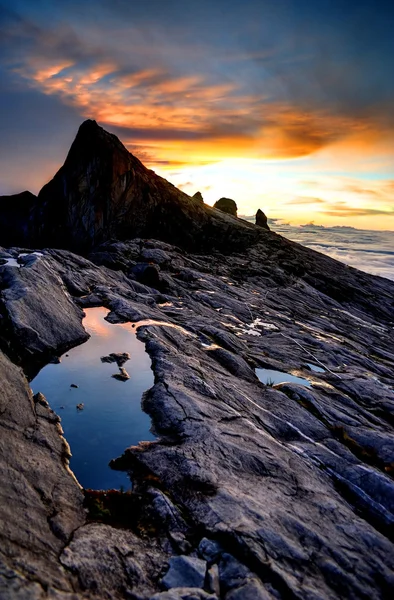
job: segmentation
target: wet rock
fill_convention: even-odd
[[[237,206],[234,200],[227,198],[224,198],[224,197],[215,202],[214,207],[225,213],[229,214],[236,217],[237,215]]]
[[[169,561],[169,569],[165,576],[162,579],[162,584],[166,589],[186,587],[193,588],[203,588],[205,580],[206,568],[206,562],[198,558],[182,555],[180,556],[172,557]]]
[[[101,357],[101,362],[106,363],[114,363],[114,362],[120,367],[122,367],[131,357],[129,353],[125,352],[123,353],[112,353],[107,356],[105,356]]]
[[[120,381],[126,382],[129,378],[130,380],[130,376],[127,372],[123,367],[119,367],[119,373],[113,374],[112,377]]]
[[[8,341],[12,334],[12,352],[20,359],[29,358],[29,363],[33,354],[36,361],[48,361],[55,354],[60,353],[69,347],[87,340],[88,335],[81,324],[83,313],[73,302],[64,287],[51,258],[46,258],[34,263],[29,269],[8,269],[1,277],[1,285],[2,289],[0,303],[7,315],[7,319],[0,326],[0,338],[6,336]]]
[[[108,307],[118,322],[133,321],[136,335],[144,342],[151,359],[156,383],[143,397],[142,406],[149,414],[158,440],[127,449],[116,465],[130,471],[144,523],[133,516],[133,532],[124,543],[141,569],[135,581],[147,580],[150,589],[131,585],[124,572],[125,552],[116,558],[117,530],[109,526],[100,532],[101,542],[95,550],[96,531],[80,523],[74,537],[82,530],[75,570],[64,570],[58,560],[62,547],[51,550],[50,562],[60,581],[71,581],[76,593],[94,594],[98,588],[102,597],[150,597],[159,591],[159,582],[174,552],[204,559],[209,570],[218,565],[221,596],[324,599],[384,597],[393,586],[393,431],[394,416],[393,375],[393,282],[351,270],[331,259],[287,241],[270,232],[260,232],[265,240],[245,252],[190,254],[151,239],[107,245],[127,267],[117,270],[97,265],[69,252],[51,250],[23,274],[48,265],[58,279],[57,290],[68,297],[63,277],[91,290],[86,298],[77,299],[89,307],[93,301]],[[47,404],[30,399],[10,424],[7,411],[0,413],[12,452],[6,448],[3,471],[19,520],[1,514],[2,539],[13,545],[6,548],[7,567],[31,579],[31,570],[46,569],[36,557],[45,553],[43,530],[66,545],[71,536],[58,513],[68,515],[75,507],[75,496],[63,493],[64,475],[73,480],[61,461],[70,458],[64,445],[61,455],[54,451],[47,429],[60,427]],[[163,250],[172,260],[160,265],[160,276],[171,290],[164,295],[127,276],[130,262],[146,248]],[[264,387],[253,374],[256,367],[270,368],[309,379],[311,387],[293,384]],[[11,349],[18,340],[18,329],[6,326],[9,305],[2,304],[1,334]],[[46,295],[35,288],[43,282],[32,277],[20,298],[35,294],[45,309]],[[29,316],[29,323],[35,326],[38,341],[47,339],[49,322]],[[26,479],[26,497],[10,488],[14,472]],[[61,342],[70,332],[61,320],[55,336]],[[326,371],[318,374],[305,369],[306,363],[323,364]],[[104,575],[110,564],[108,587],[118,578],[123,588],[108,589]],[[60,467],[61,474],[43,485],[40,476],[47,482],[47,460],[50,474]],[[22,390],[12,389],[13,407],[19,406]],[[82,549],[90,547],[91,558],[82,561]],[[151,319],[155,324],[138,327],[139,319]],[[202,597],[202,587],[184,593]],[[150,576],[153,550],[159,557]],[[78,572],[89,587],[81,591]],[[10,268],[1,268],[1,277],[9,277]],[[29,534],[22,523],[29,514]],[[183,588],[174,588],[168,593],[181,595]],[[169,308],[157,306],[161,302],[172,302]],[[34,358],[36,350],[31,349],[27,363]],[[249,335],[252,323],[258,335]],[[1,381],[9,381],[7,368]],[[34,554],[26,549],[31,542]],[[25,423],[27,411],[33,414]]]
[[[239,377],[251,380],[255,380],[257,377],[254,371],[249,366],[243,358],[232,353],[222,348],[214,348],[212,349],[208,348],[207,351],[213,357],[231,373]]]
[[[78,485],[67,469],[68,462],[66,448],[59,424],[52,419],[49,406],[42,394],[36,394],[34,403],[29,386],[21,370],[14,365],[0,351],[0,470],[1,476],[0,509],[0,530],[2,541],[0,547],[0,597],[5,598],[45,598],[45,589],[52,588],[65,595],[75,590],[72,579],[59,563],[58,556],[71,533],[84,522],[83,496]],[[56,528],[53,520],[56,514],[57,518]]]
[[[256,213],[256,216],[255,221],[256,225],[265,229],[269,231],[270,229],[268,225],[268,221],[266,216],[264,212],[260,209],[258,209]]]

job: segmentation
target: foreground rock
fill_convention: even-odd
[[[0,598],[5,599],[46,597],[45,590],[72,594],[74,587],[74,580],[58,561],[59,554],[74,532],[85,520],[85,513],[82,506],[83,496],[79,486],[68,470],[69,448],[61,434],[60,418],[50,409],[43,395],[37,395],[34,399],[21,370],[14,365],[0,351],[0,471],[1,477],[0,524]]]
[[[67,341],[80,342],[80,307],[103,305],[109,308],[111,322],[132,321],[151,358],[156,382],[143,398],[144,409],[150,414],[158,441],[130,448],[112,463],[115,468],[129,470],[133,479],[133,494],[98,495],[87,524],[81,508],[81,492],[68,472],[52,436],[63,444],[41,395],[33,405],[21,371],[6,359],[2,378],[10,387],[0,419],[5,451],[1,478],[5,491],[0,552],[7,570],[0,573],[3,589],[19,586],[11,597],[32,598],[63,594],[100,598],[169,598],[280,599],[389,598],[394,584],[394,434],[393,282],[358,272],[267,231],[263,242],[231,256],[188,254],[163,242],[151,240],[106,243],[90,255],[96,264],[66,251],[47,250],[43,259],[10,275],[10,267],[0,267],[2,308],[2,338],[24,368],[31,358]],[[34,297],[28,323],[38,335],[26,338],[25,352],[21,352],[17,291],[28,268],[37,270],[21,296],[22,306]],[[267,387],[255,377],[255,367],[278,370],[308,379],[310,387],[286,382]],[[140,282],[134,276],[133,267],[146,261],[146,252],[161,262],[155,287]],[[40,305],[40,316],[51,302],[43,282],[51,282],[52,295],[59,294],[59,314],[51,309],[57,344],[48,334],[48,321],[33,316]],[[14,483],[17,472],[29,479],[27,498]],[[41,561],[42,545],[48,537],[49,567]],[[54,531],[48,523],[48,514],[63,515]],[[182,561],[199,567],[183,579]],[[74,327],[60,313],[67,305]],[[310,364],[324,366],[324,372],[311,371]],[[34,406],[50,418],[35,417]],[[24,514],[29,514],[29,531],[24,528]],[[33,439],[25,438],[31,426]]]

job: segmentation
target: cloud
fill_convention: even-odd
[[[388,217],[394,217],[394,206],[390,208],[386,209],[374,208],[365,208],[361,207],[359,208],[347,206],[343,204],[335,203],[329,210],[321,211],[320,210],[320,214],[322,214],[333,217],[358,217],[369,216],[384,215]]]
[[[291,200],[284,203],[284,204],[289,205],[309,205],[325,203],[325,201],[321,199],[316,197],[300,196],[296,196],[295,198]]]
[[[77,20],[66,22],[55,20],[51,25],[16,15],[9,15],[2,29],[3,62],[32,87],[47,95],[54,95],[86,117],[93,117],[105,126],[119,131],[128,145],[139,145],[158,165],[201,164],[227,158],[292,159],[311,155],[322,149],[347,140],[371,142],[380,136],[379,124],[374,115],[359,113],[353,115],[325,103],[309,102],[286,93],[294,83],[288,72],[289,63],[297,66],[297,57],[285,54],[290,50],[273,44],[261,50],[245,49],[238,52],[202,44],[182,32],[172,29],[165,37],[157,24],[152,27],[144,20],[127,28],[109,20],[105,36],[92,20],[82,28]],[[256,65],[265,64],[262,81],[250,80]],[[239,69],[246,60],[251,75],[243,76]],[[221,67],[213,67],[212,55]],[[285,88],[280,90],[279,81],[285,82]],[[100,6],[108,10],[110,5],[105,3]]]

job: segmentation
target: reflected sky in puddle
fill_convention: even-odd
[[[303,385],[311,388],[311,383],[306,379],[295,376],[284,372],[274,370],[258,368],[255,371],[257,376],[260,381],[266,385],[273,385],[281,383],[295,383]]]
[[[95,489],[130,488],[130,482],[126,473],[114,471],[108,466],[110,460],[122,454],[126,447],[147,440],[153,440],[154,436],[149,430],[151,423],[149,416],[141,410],[141,397],[154,383],[151,361],[142,342],[138,340],[130,324],[111,324],[104,320],[109,311],[103,307],[85,309],[86,317],[82,323],[92,337],[85,343],[68,351],[62,358],[60,364],[49,364],[43,368],[31,384],[34,393],[41,392],[45,395],[51,407],[61,418],[65,437],[70,445],[72,454],[70,466],[83,487]],[[131,378],[125,382],[116,380],[111,376],[119,371],[116,363],[101,363],[101,357],[113,353],[128,352],[132,358],[123,365]],[[82,411],[75,407],[81,403],[85,406]],[[79,388],[70,388],[73,383]]]
[[[324,373],[325,371],[325,369],[323,368],[318,366],[311,363],[306,363],[309,368],[313,371],[317,373]]]

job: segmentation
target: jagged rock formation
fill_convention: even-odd
[[[235,217],[237,216],[237,206],[234,200],[228,198],[222,197],[224,198],[220,198],[214,205],[214,208],[216,208],[222,212],[228,214],[229,214]]]
[[[267,230],[270,230],[268,223],[267,217],[264,212],[260,209],[258,209],[256,213],[255,224],[258,226],[263,228]]]
[[[138,598],[142,600],[298,600],[383,599],[391,597],[394,583],[394,353],[394,283],[353,269],[332,259],[192,200],[143,167],[117,140],[90,121],[83,125],[63,168],[41,193],[28,225],[43,240],[57,239],[87,248],[99,240],[157,228],[161,238],[173,237],[183,248],[152,239],[112,240],[95,247],[88,257],[53,248],[17,262],[18,248],[0,249],[0,289],[0,597],[5,600],[57,600]],[[69,450],[61,434],[59,418],[50,408],[51,398],[31,394],[26,376],[32,377],[41,366],[86,339],[81,310],[100,305],[108,308],[111,323],[132,321],[151,358],[155,381],[142,400],[144,410],[149,413],[157,440],[129,448],[111,466],[131,473],[134,491],[129,494],[82,491],[68,469]],[[310,386],[286,382],[272,385],[256,376],[255,368],[276,370],[302,377]],[[204,253],[186,252],[187,245]]]
[[[198,191],[191,197],[197,200],[201,203],[205,202],[203,200],[203,198],[201,192]]]
[[[4,246],[15,245],[23,246],[29,238],[29,224],[32,212],[36,206],[37,202],[37,197],[28,190],[18,194],[7,196],[0,196],[0,225],[1,237],[0,241]]]
[[[258,232],[248,223],[233,219],[203,204],[200,197],[190,197],[147,168],[125,148],[118,138],[99,127],[95,121],[88,120],[81,125],[64,164],[49,183],[44,186],[27,220],[24,213],[21,228],[16,239],[10,243],[33,247],[61,247],[84,252],[109,239],[128,239],[135,236],[150,237],[166,240],[189,249],[204,251],[214,247],[223,249],[246,247],[257,240]],[[0,216],[7,202],[0,199]],[[3,219],[10,219],[6,213]],[[20,221],[15,217],[17,225]]]

